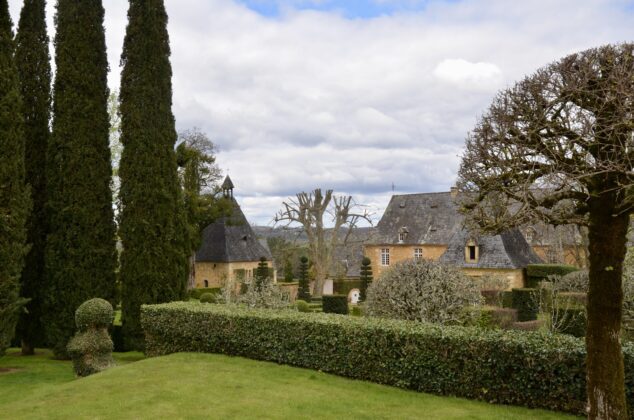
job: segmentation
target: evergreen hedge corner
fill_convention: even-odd
[[[326,313],[340,314],[347,315],[349,312],[347,297],[346,295],[322,295],[322,304],[323,312]]]
[[[31,299],[21,314],[16,333],[22,341],[22,354],[33,354],[35,346],[44,346],[44,329],[41,323],[44,282],[44,256],[47,230],[46,209],[46,150],[50,135],[49,124],[51,112],[51,74],[49,44],[45,15],[46,0],[26,0],[21,11],[18,30],[15,40],[16,46],[15,59],[20,81],[20,90],[22,98],[22,114],[24,118],[25,156],[25,171],[26,183],[30,185],[33,208],[26,223],[27,229],[27,242],[30,246],[21,275],[21,296]]]
[[[46,164],[47,207],[49,224],[45,254],[46,291],[45,306],[42,321],[46,327],[49,343],[57,357],[67,357],[66,344],[74,333],[73,322],[75,308],[89,298],[98,297],[113,302],[115,294],[115,271],[117,264],[115,229],[111,184],[112,170],[109,143],[109,128],[107,72],[108,68],[103,21],[104,11],[101,1],[57,0],[55,54],[56,69],[54,89],[52,134],[47,147]]]
[[[27,300],[19,297],[20,287],[20,276],[24,263],[24,258],[28,248],[26,244],[27,236],[26,222],[31,208],[30,192],[25,182],[25,147],[21,111],[20,88],[17,69],[14,60],[14,46],[11,20],[7,0],[0,0],[0,136],[1,142],[0,153],[0,265],[0,356],[4,354],[13,337],[19,314]]]
[[[146,338],[146,355],[156,356],[179,352],[199,352],[218,353],[268,361],[319,370],[337,375],[441,395],[449,395],[505,404],[547,409],[585,415],[586,399],[585,342],[581,339],[561,334],[543,334],[520,331],[486,330],[470,327],[445,327],[417,322],[384,319],[244,308],[224,305],[176,302],[142,307],[142,323]],[[634,409],[634,345],[626,342],[623,346],[627,398],[630,414]]]
[[[130,0],[128,11],[128,21],[121,59],[122,66],[120,91],[121,141],[123,148],[119,169],[121,210],[119,224],[119,233],[123,247],[120,259],[121,265],[119,274],[122,285],[123,332],[127,347],[141,350],[144,344],[140,321],[140,308],[142,304],[166,302],[187,298],[186,288],[189,271],[188,259],[191,253],[191,239],[188,235],[188,224],[183,196],[178,176],[176,155],[174,148],[177,136],[172,108],[172,93],[169,37],[167,30],[167,16],[163,1]]]
[[[540,281],[546,280],[551,275],[563,276],[580,269],[572,265],[560,264],[529,264],[526,268],[526,288],[537,288]]]
[[[514,288],[512,291],[512,308],[517,310],[517,318],[519,322],[521,322],[537,320],[537,316],[539,312],[539,290],[530,288]]]

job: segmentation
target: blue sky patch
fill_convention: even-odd
[[[343,16],[350,19],[365,19],[372,18],[404,11],[416,11],[424,9],[429,0],[314,0],[236,0],[249,8],[264,16],[273,18],[278,17],[284,10],[289,8],[297,10],[313,10],[339,13]]]

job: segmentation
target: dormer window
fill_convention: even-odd
[[[402,243],[407,239],[408,229],[404,226],[400,228],[398,232],[398,242],[401,243]]]
[[[479,258],[479,248],[476,242],[472,239],[471,239],[466,243],[465,248],[465,261],[468,263],[477,263]]]

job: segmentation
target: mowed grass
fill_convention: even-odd
[[[19,370],[0,374],[0,419],[36,418],[57,419],[111,418],[116,419],[203,418],[236,419],[254,418],[360,419],[562,419],[575,417],[547,411],[495,405],[456,398],[434,396],[366,382],[347,379],[315,371],[240,358],[212,354],[184,353],[135,361],[143,357],[137,353],[116,354],[119,366],[86,378],[74,379],[70,362],[51,360],[48,351],[33,357],[20,357],[15,350],[0,360],[0,368],[11,367]]]

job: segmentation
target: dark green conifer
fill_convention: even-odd
[[[115,229],[110,185],[112,172],[110,159],[107,74],[108,68],[103,21],[104,11],[101,1],[58,0],[57,6],[55,43],[56,71],[54,87],[53,128],[47,151],[46,161],[49,223],[45,260],[47,288],[43,321],[46,325],[49,342],[57,357],[67,357],[65,346],[74,333],[74,311],[83,301],[97,297],[113,301],[114,296],[116,259],[115,242]]]
[[[367,257],[363,257],[360,269],[360,278],[361,282],[360,293],[360,301],[365,301],[367,294],[367,290],[373,280],[371,264],[371,260]]]
[[[25,0],[21,13],[16,41],[16,49],[15,58],[20,80],[20,87],[23,104],[22,113],[24,120],[25,158],[26,183],[30,185],[33,208],[27,222],[27,242],[31,246],[26,256],[21,278],[21,296],[28,298],[27,311],[22,313],[18,326],[18,334],[22,341],[22,355],[33,354],[34,345],[43,345],[44,334],[40,321],[44,286],[44,254],[47,228],[45,211],[46,197],[45,158],[49,137],[51,72],[48,37],[45,16],[46,0]]]
[[[143,349],[143,336],[140,324],[140,304],[165,302],[184,298],[188,272],[188,253],[187,226],[179,184],[174,146],[177,136],[171,107],[172,97],[170,54],[166,11],[162,0],[130,0],[129,5],[128,22],[121,61],[122,67],[120,99],[122,154],[119,173],[121,180],[120,197],[121,201],[120,228],[119,232],[123,247],[121,258],[120,278],[122,283],[123,328],[126,345],[131,348]]]
[[[267,282],[269,279],[269,270],[267,262],[265,257],[260,257],[257,269],[255,274],[255,285],[257,290],[260,290],[266,281]]]
[[[303,255],[300,259],[299,274],[298,299],[310,301],[311,297],[310,292],[310,288],[308,274],[308,258]]]
[[[26,221],[30,208],[29,192],[24,180],[24,141],[20,111],[21,106],[18,75],[14,60],[14,47],[12,27],[7,0],[0,0],[0,356],[4,354],[14,334],[19,311],[26,302],[19,297],[19,278],[27,249],[26,242]]]

